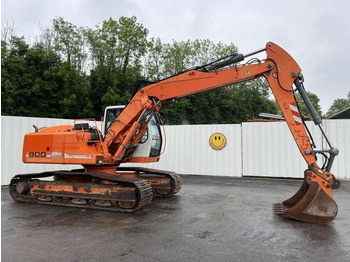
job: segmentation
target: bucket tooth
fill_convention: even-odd
[[[274,214],[306,222],[316,222],[320,223],[324,222],[328,222],[334,219],[338,212],[338,208],[336,203],[322,188],[317,182],[313,181],[308,182],[308,184],[305,180],[302,186],[294,196],[281,203],[274,204],[273,209]]]
[[[285,212],[285,208],[283,204],[284,203],[277,203],[273,205],[273,213],[274,215],[278,215],[283,216],[284,212]]]

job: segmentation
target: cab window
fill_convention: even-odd
[[[109,129],[111,125],[119,115],[122,112],[123,108],[114,108],[112,109],[108,109],[106,113],[105,126],[105,135],[107,134]]]
[[[161,132],[160,127],[156,118],[154,115],[149,123],[149,128],[151,129],[152,139],[150,155],[150,157],[154,157],[159,156],[161,152],[162,142]]]

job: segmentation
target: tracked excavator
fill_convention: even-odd
[[[25,135],[22,158],[25,163],[60,164],[72,164],[83,165],[82,169],[16,175],[12,178],[9,188],[11,196],[16,200],[22,202],[126,212],[133,212],[150,203],[153,196],[170,197],[180,191],[182,184],[180,176],[173,172],[137,167],[124,167],[124,163],[149,163],[159,161],[164,140],[159,113],[163,102],[227,86],[261,77],[266,79],[272,91],[294,139],[307,164],[303,184],[296,194],[283,202],[273,206],[273,214],[308,222],[328,222],[336,217],[338,210],[337,204],[333,199],[332,190],[339,187],[340,183],[330,171],[338,150],[332,145],[323,128],[321,119],[311,104],[303,85],[303,77],[300,67],[289,54],[275,43],[268,42],[264,48],[245,55],[237,53],[205,65],[195,67],[157,82],[151,83],[138,89],[125,107],[106,107],[102,133],[99,131],[93,119],[76,120],[73,125],[63,125],[37,129],[31,133]],[[328,149],[317,149],[302,118],[294,95],[298,91],[301,97],[328,144]],[[242,61],[261,52],[266,52],[266,58],[261,60],[254,58],[244,63]],[[320,153],[325,159],[322,168],[317,164],[316,157]]]

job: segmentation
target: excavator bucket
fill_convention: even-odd
[[[274,204],[273,209],[274,214],[306,222],[316,222],[320,223],[324,222],[328,222],[334,219],[338,212],[338,208],[336,203],[322,188],[316,181],[308,181],[305,179],[301,187],[295,195],[281,203]]]

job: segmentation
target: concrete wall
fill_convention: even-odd
[[[244,123],[240,125],[201,125],[165,126],[166,138],[166,148],[159,163],[147,164],[143,166],[173,171],[183,174],[212,175],[219,176],[243,176],[296,177],[301,178],[306,165],[298,150],[285,122],[269,122],[267,123]],[[2,116],[1,141],[1,185],[7,185],[14,174],[37,172],[50,170],[71,169],[77,168],[80,166],[23,164],[21,158],[23,139],[25,134],[34,130],[32,124],[40,127],[74,123],[72,120]],[[340,154],[336,159],[332,171],[339,179],[350,178],[350,120],[328,120],[323,123],[326,130],[335,146],[339,148]],[[209,136],[218,131],[227,137],[227,146],[221,150],[213,150],[209,144]],[[312,122],[307,123],[313,135],[316,144],[319,148],[326,145],[322,139],[318,128],[314,126]],[[319,158],[320,165],[323,159]]]

